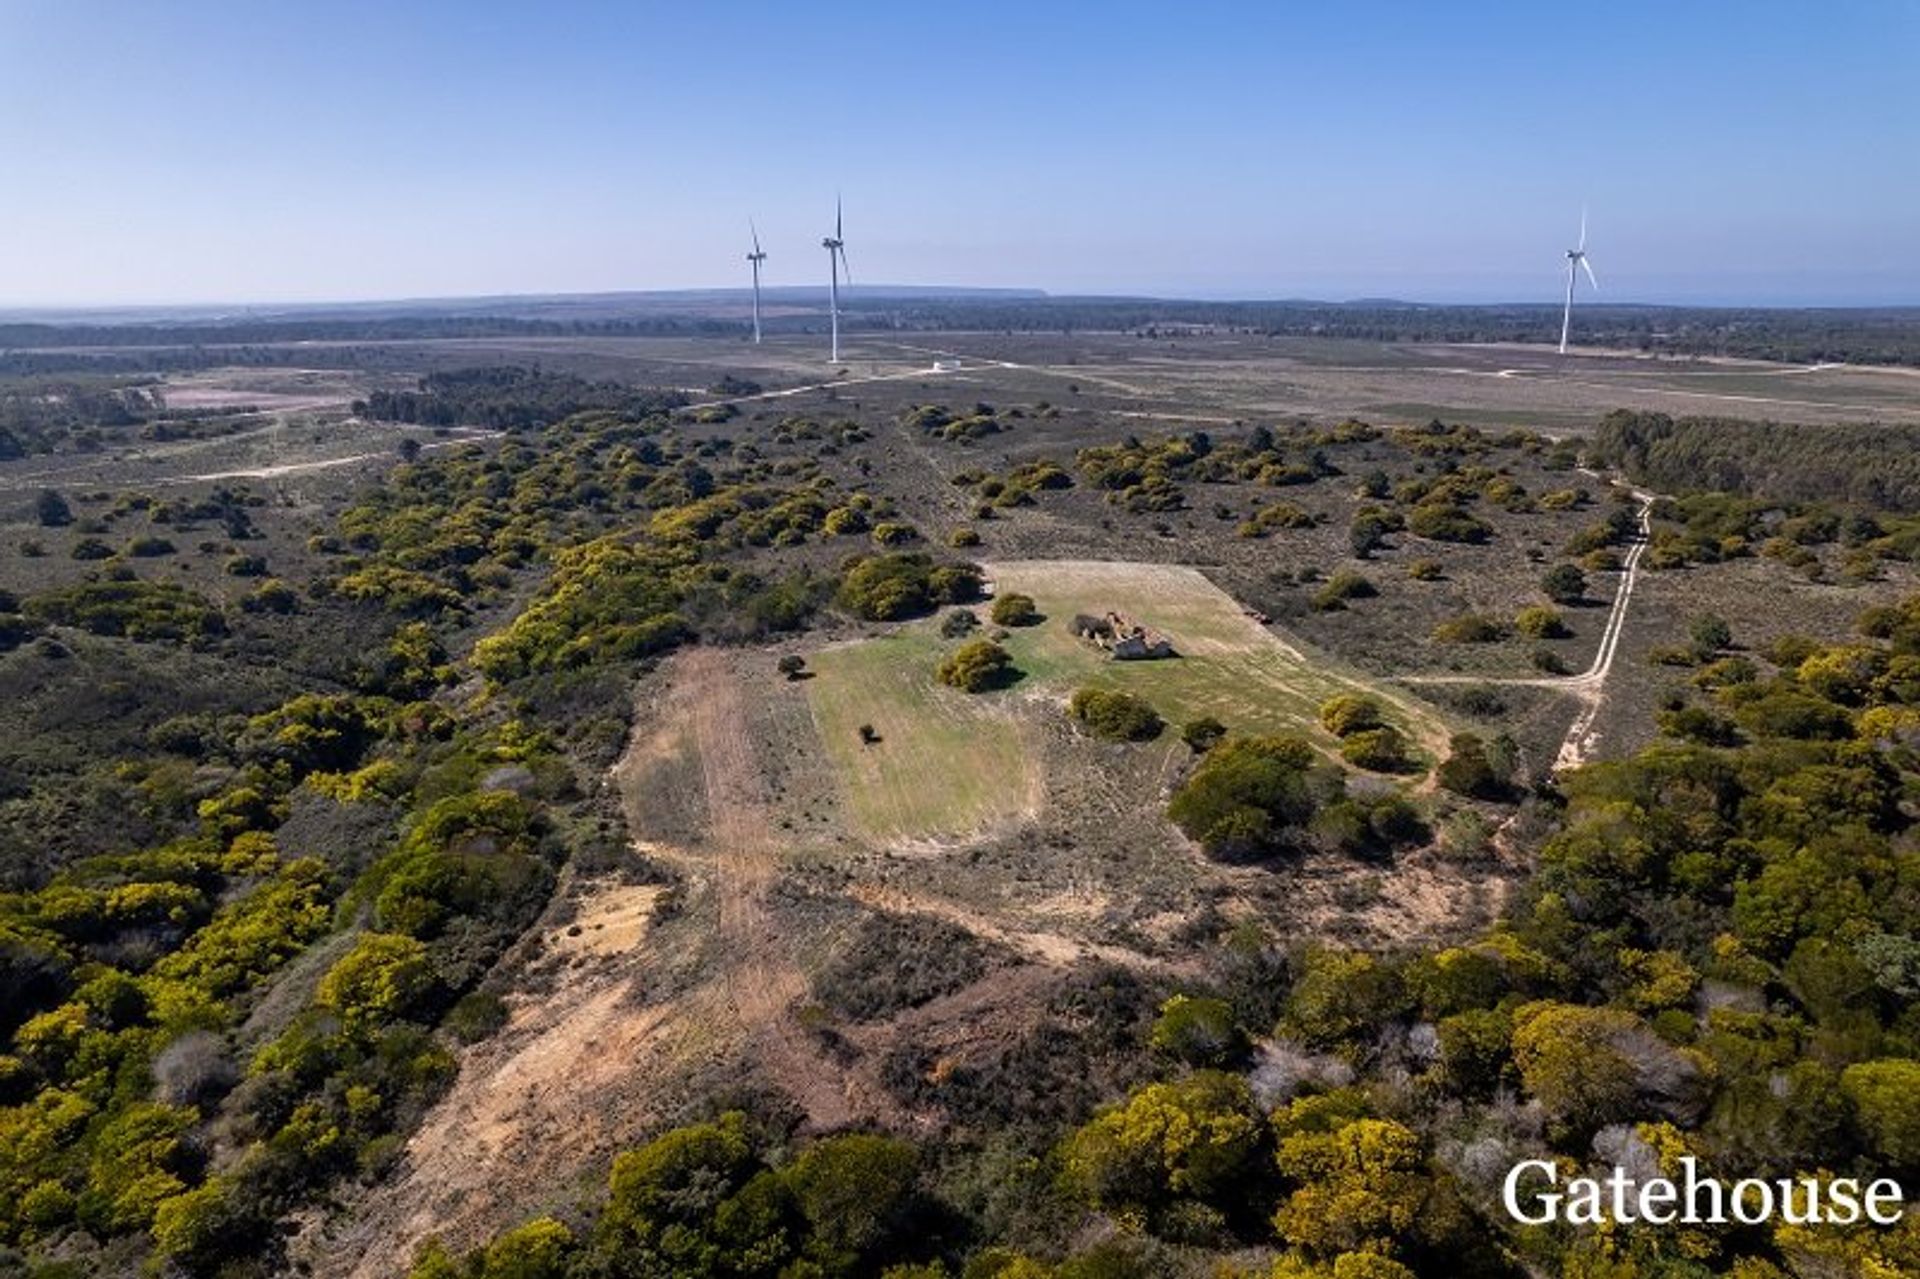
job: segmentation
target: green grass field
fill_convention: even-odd
[[[1029,806],[1037,789],[1037,762],[1021,731],[1015,698],[1007,693],[973,696],[936,684],[932,673],[951,643],[940,638],[934,624],[922,621],[882,638],[831,647],[809,657],[813,675],[806,687],[815,724],[838,775],[851,819],[867,835],[890,840],[962,835],[991,827],[1017,816]],[[881,738],[871,745],[861,742],[860,726],[871,725]]]
[[[1369,692],[1382,699],[1390,719],[1417,743],[1443,742],[1446,729],[1434,711],[1393,696],[1323,660],[1296,652],[1243,612],[1233,600],[1196,570],[1179,566],[1071,561],[1026,561],[990,566],[996,594],[1022,593],[1032,596],[1046,619],[1037,625],[1010,630],[1006,646],[1027,678],[1021,687],[1040,686],[1063,697],[1087,685],[1127,692],[1144,698],[1175,726],[1209,714],[1237,733],[1304,733],[1329,750],[1335,743],[1317,727],[1320,703],[1340,693]],[[1179,656],[1157,661],[1113,661],[1094,645],[1073,635],[1068,624],[1076,613],[1099,615],[1114,609],[1169,635]]]
[[[1045,620],[1010,631],[1005,642],[1022,676],[1006,690],[970,696],[938,685],[932,675],[941,657],[960,643],[939,637],[937,617],[911,623],[884,637],[824,649],[810,657],[809,703],[824,746],[834,763],[852,821],[867,835],[888,840],[965,835],[1017,817],[1037,801],[1042,764],[1023,718],[1054,713],[1074,689],[1091,684],[1145,697],[1172,726],[1158,748],[1179,750],[1177,726],[1209,714],[1239,733],[1300,733],[1331,753],[1337,743],[1317,726],[1319,704],[1342,692],[1369,692],[1382,700],[1388,715],[1430,760],[1444,743],[1448,728],[1433,709],[1291,649],[1252,619],[1198,571],[1179,566],[1075,561],[1021,561],[988,566],[996,594],[1023,593],[1034,597]],[[1159,661],[1117,662],[1070,632],[1075,613],[1099,614],[1116,609],[1169,634],[1180,656]],[[883,740],[867,746],[859,739],[862,724],[871,724]]]

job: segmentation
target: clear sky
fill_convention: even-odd
[[[769,284],[821,282],[835,190],[845,193],[849,258],[857,281],[1030,286],[1061,292],[1146,292],[1186,296],[1554,300],[1583,203],[1591,208],[1590,252],[1607,300],[1755,303],[1920,302],[1920,0],[1591,3],[1155,3],[573,2],[569,0],[0,0],[0,306],[319,300],[743,285],[748,215],[761,227]]]

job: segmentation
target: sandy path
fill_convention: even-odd
[[[686,874],[715,905],[717,917],[715,956],[731,1014],[770,1078],[804,1106],[812,1123],[823,1128],[842,1126],[855,1117],[844,1074],[798,1026],[794,1016],[808,986],[768,908],[766,899],[780,868],[782,851],[751,740],[744,689],[724,652],[697,647],[678,656],[670,717],[690,725],[701,768],[709,830],[701,848],[681,850],[658,846],[651,851]]]
[[[464,1054],[459,1077],[410,1138],[400,1168],[295,1247],[318,1279],[383,1279],[404,1272],[419,1241],[434,1234],[461,1248],[570,1194],[581,1172],[644,1140],[670,1113],[683,1083],[745,1054],[751,1068],[795,1098],[815,1128],[840,1127],[865,1118],[901,1118],[883,1093],[857,1083],[800,1028],[795,1016],[808,988],[766,900],[779,871],[780,851],[751,740],[744,689],[723,652],[694,649],[675,657],[659,721],[638,734],[615,771],[629,804],[646,805],[649,765],[695,750],[707,830],[687,847],[647,844],[640,851],[682,873],[686,899],[674,928],[700,949],[700,978],[691,988],[667,997],[649,992],[671,955],[637,910],[653,904],[659,890],[612,881],[564,881],[554,895],[559,904],[502,967],[521,964],[508,1025]]]

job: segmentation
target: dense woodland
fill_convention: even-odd
[[[1819,427],[1707,417],[1672,418],[1663,414],[1618,411],[1605,416],[1592,435],[1591,451],[1603,464],[1621,469],[1634,481],[1668,492],[1717,492],[1903,512],[1920,511],[1920,429],[1912,426],[1837,424]]]
[[[522,430],[545,426],[588,410],[606,410],[636,416],[684,405],[687,397],[613,382],[592,382],[578,377],[515,367],[494,367],[429,374],[415,390],[377,390],[353,406],[356,414],[378,420],[434,426],[474,426],[495,429]]]
[[[1663,1169],[1690,1153],[1723,1177],[1829,1171],[1920,1177],[1920,855],[1920,599],[1867,611],[1843,643],[1793,637],[1752,648],[1724,626],[1698,626],[1652,748],[1530,789],[1498,735],[1455,737],[1436,785],[1514,823],[1536,871],[1505,919],[1461,943],[1380,954],[1307,943],[1227,922],[1197,938],[1194,977],[1176,982],[1091,966],[1048,1012],[1062,1029],[987,1075],[899,1062],[900,1089],[933,1094],[955,1121],[938,1134],[799,1134],[791,1113],[756,1096],[721,1100],[615,1160],[603,1185],[468,1252],[429,1244],[415,1279],[746,1275],[1083,1279],[1192,1274],[1308,1279],[1555,1274],[1590,1279],[1895,1275],[1920,1272],[1920,1230],[1517,1228],[1497,1208],[1498,1179],[1525,1156]],[[16,866],[0,907],[0,1268],[39,1276],[280,1274],[288,1218],[394,1168],[406,1135],[458,1070],[460,1050],[504,1020],[495,964],[544,907],[562,870],[613,866],[626,841],[595,779],[624,739],[626,692],[654,658],[688,643],[758,643],[839,616],[878,622],[944,611],[978,596],[980,569],[923,541],[884,497],[837,484],[816,460],[867,439],[860,424],[789,419],[775,433],[815,453],[772,460],[751,442],[689,431],[650,393],[546,421],[579,388],[495,373],[427,386],[424,398],[503,395],[514,435],[401,463],[312,537],[310,572],[244,563],[238,604],[144,574],[131,541],[75,584],[0,597],[0,659],[40,673],[67,662],[136,663],[168,677],[103,714],[97,734],[39,746],[82,752],[139,837]],[[1502,450],[1530,450],[1570,472],[1574,447],[1435,424],[1395,432],[1350,424],[1123,441],[1004,475],[956,475],[981,517],[1079,485],[1143,520],[1191,507],[1204,484],[1231,477],[1277,490],[1338,481],[1369,496],[1353,527],[1357,555],[1403,533],[1442,546],[1486,539],[1495,507],[1600,505],[1576,485],[1530,495],[1502,474]],[[1433,836],[1421,806],[1363,778],[1405,766],[1373,706],[1338,698],[1320,712],[1347,762],[1330,762],[1303,741],[1179,726],[1193,757],[1166,813],[1208,856],[1277,869],[1308,844],[1376,858]],[[1863,575],[1920,549],[1914,522],[1863,504],[1859,491],[1711,493],[1722,472],[1666,459],[1655,567],[1842,547]],[[1120,751],[1162,732],[1151,708],[1078,697],[1073,716]],[[16,840],[68,824],[21,743],[11,745],[25,802],[6,811]],[[1599,510],[1564,558],[1602,572],[1633,527],[1621,505]],[[1400,480],[1341,472],[1338,448],[1386,440],[1426,469]],[[244,494],[178,515],[248,541]],[[865,971],[845,973],[847,1006],[899,996]],[[235,671],[218,699],[191,694],[200,658]],[[933,433],[1000,415],[982,407],[915,420]],[[1284,536],[1285,511],[1240,535]],[[1566,571],[1545,589],[1578,596]]]

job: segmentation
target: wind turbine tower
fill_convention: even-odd
[[[847,263],[844,244],[840,201],[836,197],[836,217],[834,234],[822,239],[822,246],[828,250],[830,258],[830,307],[831,347],[830,362],[839,364],[838,295],[840,272],[845,269],[849,286],[851,285],[851,271]]]
[[[1598,290],[1598,284],[1585,249],[1587,237],[1587,215],[1583,208],[1578,247],[1566,251],[1567,267],[1567,278],[1562,330],[1558,352],[1564,355],[1567,351],[1574,291],[1578,270],[1584,269],[1594,290]]]
[[[751,266],[753,295],[752,300],[752,314],[753,340],[756,345],[762,341],[761,322],[761,265],[768,255],[762,250],[756,231],[750,218],[750,232],[754,249],[746,256]]]

